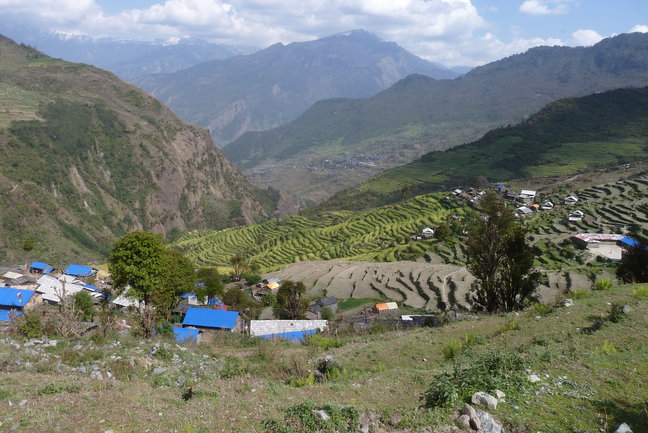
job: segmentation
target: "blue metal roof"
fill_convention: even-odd
[[[177,327],[173,327],[173,332],[177,343],[183,343],[189,341],[196,341],[199,331],[198,329],[187,328]]]
[[[210,298],[207,300],[207,304],[210,305],[221,305],[222,303],[222,301],[217,297],[213,297],[215,298]]]
[[[277,338],[284,339],[289,341],[298,342],[302,342],[310,335],[314,334],[318,331],[314,329],[312,330],[301,331],[297,331],[265,335],[259,336],[262,338],[269,339],[273,339]]]
[[[0,306],[7,307],[17,308],[21,308],[25,306],[29,301],[36,291],[24,289],[18,289],[7,287],[0,287]]]
[[[188,299],[190,297],[194,297],[197,295],[194,293],[185,293],[180,296],[181,299]]]
[[[87,277],[95,274],[99,272],[91,267],[73,264],[71,264],[65,269],[64,273],[68,275],[83,277]]]
[[[10,311],[11,310],[6,310],[0,309],[0,321],[9,321],[10,319],[9,315]],[[17,316],[24,314],[20,311],[16,311],[15,314]]]
[[[29,266],[31,270],[32,269],[44,270],[51,265],[48,264],[43,262],[42,262],[35,261]]]
[[[234,329],[239,313],[234,311],[216,310],[192,307],[188,309],[182,324],[188,326],[192,326],[214,328]]]
[[[43,274],[45,275],[49,275],[54,269],[53,267],[49,266],[47,268],[43,270]]]
[[[618,242],[622,243],[631,247],[639,248],[641,249],[648,250],[648,246],[646,246],[637,241],[636,240],[629,237],[625,237],[621,239]]]
[[[102,290],[97,287],[89,284],[87,284],[83,286],[84,288],[92,291],[99,292]]]

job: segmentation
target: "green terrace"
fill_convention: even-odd
[[[410,235],[420,233],[423,228],[438,225],[453,215],[463,216],[470,212],[466,206],[455,201],[445,200],[443,195],[437,193],[419,196],[397,204],[359,212],[341,211],[324,212],[314,216],[291,216],[254,225],[217,231],[211,230],[194,231],[181,235],[175,245],[197,263],[203,265],[226,265],[230,257],[237,253],[242,254],[251,262],[266,270],[305,260],[353,259],[360,260],[393,261],[422,256],[436,240],[425,240],[409,244]]]

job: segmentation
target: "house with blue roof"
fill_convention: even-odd
[[[66,275],[68,275],[81,278],[88,277],[92,276],[98,273],[98,270],[88,266],[72,264],[65,269],[63,273]]]
[[[173,326],[173,331],[175,339],[178,344],[189,342],[199,342],[199,336],[200,330],[195,328],[191,328],[177,327]]]
[[[12,287],[0,287],[0,321],[9,321],[11,312],[12,312],[17,316],[23,314],[24,310],[36,302],[38,298],[33,290],[10,288]]]
[[[53,266],[43,262],[42,262],[35,261],[30,264],[29,269],[30,272],[35,273],[41,274],[48,275],[54,270]]]
[[[243,321],[238,312],[219,309],[189,307],[182,322],[183,327],[193,327],[202,330],[219,330],[239,332],[243,331]]]
[[[636,240],[632,238],[628,237],[624,237],[617,241],[618,245],[624,248],[636,248],[644,250],[648,250],[648,246],[642,244]]]

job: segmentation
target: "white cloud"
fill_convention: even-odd
[[[520,12],[530,15],[548,15],[565,14],[569,12],[568,0],[525,0],[519,8]]]
[[[117,14],[107,14],[98,4],[101,0],[0,0],[0,21],[37,23],[43,29],[100,37],[105,36],[126,39],[161,39],[173,42],[185,36],[228,44],[262,47],[278,42],[306,41],[348,30],[361,28],[373,32],[384,40],[396,42],[408,50],[427,59],[449,65],[478,65],[520,52],[537,45],[563,45],[563,40],[552,38],[535,38],[514,32],[510,34],[511,40],[503,41],[486,30],[492,25],[482,18],[471,0],[162,0],[147,8],[125,10]],[[542,12],[562,13],[577,0],[526,0],[520,8]]]
[[[648,33],[648,25],[634,25],[630,30],[630,32],[635,32]]]
[[[583,46],[590,46],[595,44],[605,38],[595,31],[590,29],[579,29],[572,34],[572,37],[576,45]]]

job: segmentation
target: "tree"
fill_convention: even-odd
[[[471,288],[470,299],[475,307],[489,312],[510,311],[524,308],[534,297],[538,279],[540,274],[533,270],[533,262],[534,256],[532,248],[526,241],[526,230],[516,222],[511,211],[502,200],[492,193],[487,193],[480,202],[481,214],[473,220],[470,226],[466,248],[468,270],[477,278]]]
[[[81,313],[81,320],[86,321],[92,321],[94,317],[95,311],[93,299],[91,295],[86,291],[83,290],[76,293],[73,298],[74,300],[74,308]]]
[[[450,226],[447,222],[446,222],[437,227],[435,231],[434,235],[440,242],[444,242],[448,240],[453,236],[453,232]]]
[[[294,282],[286,279],[282,284],[277,293],[278,314],[281,319],[301,319],[305,318],[305,314],[308,309],[310,304],[309,299],[305,297],[306,288],[303,282]]]
[[[166,266],[166,254],[167,247],[161,236],[148,232],[136,231],[127,234],[115,242],[109,257],[109,269],[117,295],[122,294],[129,285],[127,296],[149,305],[153,293],[163,287],[167,273]]]
[[[643,283],[648,282],[648,250],[642,247],[631,247],[624,253],[623,253],[621,262],[616,272],[617,277],[627,283]]]
[[[233,270],[232,275],[234,281],[239,281],[242,275],[249,270],[249,266],[244,257],[240,254],[236,254],[229,259],[229,263],[233,266]]]
[[[224,290],[220,275],[216,267],[201,267],[196,274],[196,280],[198,284],[196,288],[196,295],[201,302],[205,302],[205,299],[209,300],[216,297],[222,297],[224,293]]]
[[[183,254],[176,250],[169,248],[161,236],[148,232],[135,231],[128,234],[119,239],[114,245],[108,260],[116,295],[123,294],[140,302],[140,314],[142,330],[145,336],[150,336],[157,321],[162,318],[168,318],[171,311],[177,303],[181,294],[193,290],[195,282],[195,272],[192,264]]]
[[[223,302],[234,310],[238,311],[246,316],[250,319],[256,319],[261,315],[262,305],[255,300],[251,295],[236,287],[232,287],[227,290],[223,296]]]

